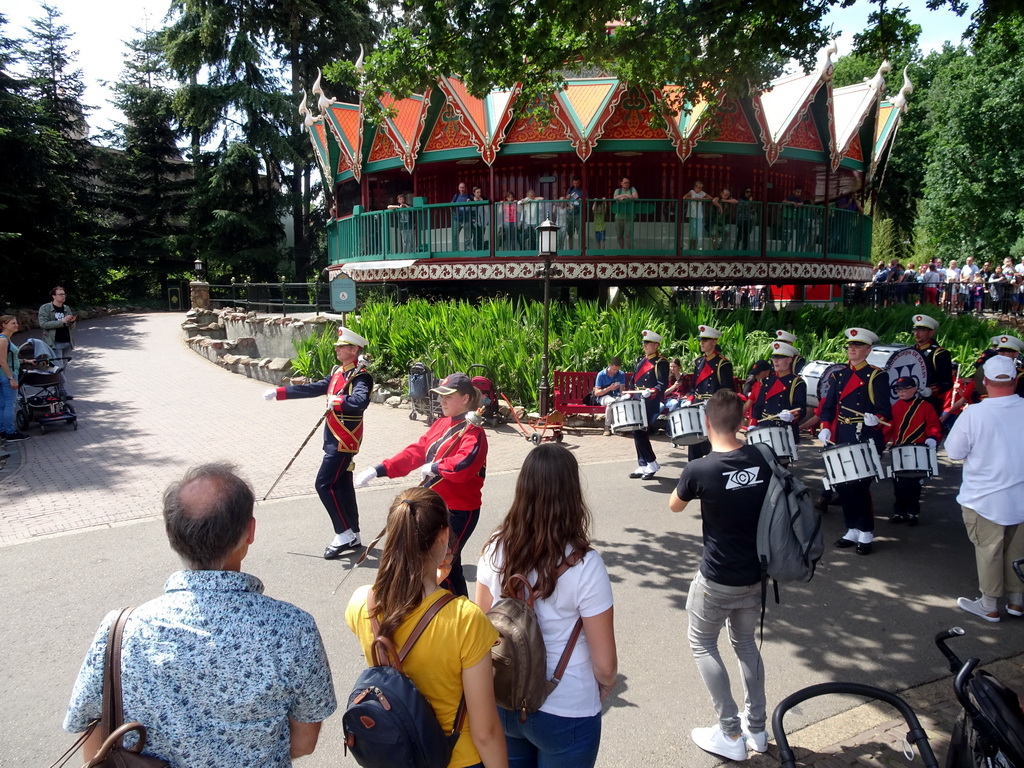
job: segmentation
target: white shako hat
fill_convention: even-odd
[[[368,340],[346,327],[343,326],[338,328],[338,337],[334,345],[335,346],[352,345],[361,347],[365,347],[369,344]]]
[[[797,349],[792,345],[782,341],[775,341],[770,346],[770,356],[776,356],[795,357],[798,353]]]
[[[853,327],[845,330],[845,336],[849,341],[872,345],[876,344],[879,340],[876,334],[869,330],[864,328]]]
[[[999,349],[1010,349],[1020,353],[1024,353],[1024,342],[1015,337],[1007,335],[1000,335],[992,338],[992,343]]]
[[[938,320],[926,314],[917,314],[913,316],[913,328],[926,328],[934,331],[938,329],[940,324]]]
[[[642,338],[643,342],[654,342],[660,344],[663,340],[663,336],[653,331],[646,329],[642,331]]]
[[[710,326],[700,325],[698,328],[698,338],[703,339],[718,339],[722,334],[722,332]]]
[[[776,331],[776,336],[778,341],[785,342],[791,344],[797,341],[797,337],[793,334],[784,330],[780,329]]]

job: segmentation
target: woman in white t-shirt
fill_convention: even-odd
[[[509,594],[508,581],[513,575],[522,574],[534,585],[535,609],[547,649],[548,675],[550,679],[577,622],[582,616],[583,628],[560,683],[537,712],[527,714],[523,722],[518,712],[498,708],[506,736],[510,766],[524,768],[558,763],[566,768],[590,768],[596,764],[601,732],[601,702],[610,692],[617,679],[617,658],[613,621],[613,601],[609,577],[599,554],[590,547],[589,532],[591,516],[583,497],[576,458],[566,448],[554,443],[541,444],[527,455],[518,479],[511,509],[487,543],[478,565],[476,603],[487,612],[495,600]],[[559,567],[566,561],[575,563],[558,575]]]

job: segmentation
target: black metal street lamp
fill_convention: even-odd
[[[201,258],[197,258],[194,262],[194,269],[198,281],[203,281],[203,276],[204,264]]]
[[[539,249],[538,254],[544,261],[544,266],[538,274],[544,281],[543,316],[543,347],[540,385],[538,389],[540,418],[546,417],[549,412],[549,371],[548,367],[549,331],[550,279],[560,275],[561,271],[552,265],[552,261],[557,255],[557,238],[559,227],[547,219],[537,227],[539,239]]]

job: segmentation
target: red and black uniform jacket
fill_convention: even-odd
[[[942,429],[933,409],[927,401],[919,397],[908,400],[898,399],[892,406],[892,424],[884,429],[885,441],[895,445],[922,444],[929,436],[939,442],[942,438]]]
[[[835,443],[840,444],[874,441],[880,453],[884,445],[882,426],[868,427],[863,424],[863,414],[872,413],[885,421],[891,421],[891,407],[889,379],[887,372],[866,363],[862,363],[857,367],[846,365],[831,374],[831,384],[821,408],[821,427],[830,429]]]
[[[633,385],[634,389],[654,389],[655,393],[649,398],[647,402],[659,402],[668,386],[669,380],[669,361],[664,357],[656,354],[652,357],[643,356],[638,358],[634,374]]]
[[[926,362],[926,385],[933,390],[928,400],[940,414],[946,395],[953,387],[953,372],[950,352],[932,340],[929,344],[916,347]]]
[[[426,464],[432,464],[436,476],[425,484],[439,494],[450,509],[468,511],[481,508],[482,488],[485,478],[488,444],[484,430],[466,421],[464,414],[457,417],[444,417],[435,421],[419,440],[376,467],[378,476],[401,477],[409,474]]]
[[[719,389],[735,390],[731,361],[716,352],[712,357],[700,356],[694,362],[694,383],[693,392],[695,400],[707,400]]]
[[[359,451],[363,433],[363,413],[369,404],[373,386],[372,376],[360,364],[350,364],[346,366],[336,366],[330,375],[317,382],[276,388],[276,400],[308,398],[325,395],[329,397],[338,396],[341,400],[329,410],[325,418],[324,441],[324,450],[355,454]]]
[[[806,383],[803,378],[791,373],[779,378],[772,372],[760,385],[752,411],[751,426],[756,425],[765,415],[772,416],[784,410],[799,410],[790,424],[794,432],[794,436],[798,438],[798,428],[806,413]],[[780,424],[786,423],[773,419],[771,423]]]

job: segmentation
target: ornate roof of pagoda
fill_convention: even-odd
[[[438,77],[437,87],[398,101],[386,93],[379,101],[387,117],[377,127],[364,123],[362,105],[333,102],[317,85],[319,116],[302,105],[320,169],[328,180],[351,175],[358,180],[367,163],[375,168],[404,167],[410,174],[418,162],[479,156],[489,166],[502,154],[573,152],[584,162],[601,149],[623,149],[623,142],[632,142],[639,151],[673,148],[683,162],[700,146],[712,146],[715,152],[750,154],[754,145],[771,166],[783,156],[830,163],[834,171],[842,165],[872,174],[891,143],[912,87],[904,72],[904,86],[895,98],[883,100],[888,63],[883,63],[874,78],[852,86],[832,88],[834,47],[823,51],[813,72],[780,77],[766,90],[752,95],[718,92],[716,111],[703,99],[690,99],[680,86],[669,84],[649,93],[611,77],[571,78],[545,102],[551,118],[546,124],[531,112],[536,103],[522,101],[520,87],[493,91],[482,98],[473,97],[457,77]],[[666,114],[664,124],[654,125],[655,110],[681,107],[676,115]]]

